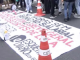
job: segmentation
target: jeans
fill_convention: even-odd
[[[80,15],[80,0],[75,0],[75,5],[77,12],[78,15]]]
[[[32,10],[32,5],[31,7],[32,3],[32,0],[25,0],[26,6],[26,10],[28,11]]]
[[[62,0],[59,0],[58,6],[59,10],[59,12],[62,12],[62,8],[63,4],[62,6]]]
[[[55,2],[55,6],[57,10],[58,8],[59,0],[56,0]]]
[[[64,1],[64,18],[70,18],[72,13],[72,8],[73,2],[68,2]]]

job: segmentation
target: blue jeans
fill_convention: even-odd
[[[75,0],[75,5],[77,12],[78,15],[80,15],[80,0]]]
[[[27,11],[33,10],[32,9],[32,5],[31,7],[32,3],[32,0],[25,0],[26,6]]]
[[[68,2],[64,1],[64,18],[70,18],[72,13],[72,8],[73,2]]]

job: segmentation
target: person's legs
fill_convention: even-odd
[[[29,0],[29,11],[32,12],[32,0]]]
[[[50,12],[50,0],[44,0],[44,5],[46,14],[49,14]]]
[[[10,8],[9,4],[9,0],[4,0],[5,8],[6,10],[6,8]],[[7,5],[8,3],[8,7]]]
[[[8,1],[4,0],[5,7],[7,7],[7,2]]]
[[[73,2],[70,2],[68,8],[68,18],[70,19],[72,12],[72,8]]]
[[[55,7],[54,9],[55,5],[55,1],[53,0],[51,0],[51,13],[50,11],[51,17],[49,18],[53,18],[56,17],[55,14]]]
[[[54,8],[55,10],[54,6],[55,8],[55,4],[54,0],[51,0],[51,14],[53,17],[54,13]]]
[[[78,16],[79,14],[80,16],[80,0],[75,0],[75,4]]]
[[[72,13],[76,14],[75,13],[75,2],[73,2],[72,9]]]
[[[42,4],[41,4],[43,11],[45,10],[44,5],[44,0],[41,0]]]
[[[20,4],[21,8],[23,8],[22,1],[23,0],[20,0]]]
[[[60,15],[62,11],[62,0],[59,0],[58,6],[59,10],[58,16],[59,15]]]
[[[26,6],[25,0],[23,0],[23,7],[27,7]]]
[[[9,0],[7,0],[8,8],[10,8],[9,3],[10,3]]]
[[[20,0],[18,0],[16,4],[18,8]]]
[[[13,4],[17,3],[15,2],[17,1],[13,0]],[[8,3],[10,3],[9,0]],[[8,4],[8,6],[9,6],[9,5]]]
[[[29,2],[28,4],[29,0],[25,0],[26,6],[26,11],[29,12]]]
[[[33,2],[35,0],[32,0],[32,4]]]
[[[67,15],[67,10],[69,2],[64,1],[64,18],[67,19],[68,18]]]
[[[3,0],[0,0],[0,11],[2,11],[2,6]]]
[[[68,21],[67,10],[69,2],[64,1],[64,21],[67,22]]]
[[[2,4],[0,2],[0,11],[2,11]]]
[[[59,0],[56,0],[55,2],[55,6],[57,10],[58,8],[58,6]]]

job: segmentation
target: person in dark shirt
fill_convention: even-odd
[[[64,0],[64,21],[66,22],[70,20],[72,12],[72,6],[74,2],[74,0]]]

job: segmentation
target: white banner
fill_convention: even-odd
[[[11,29],[7,30],[9,31],[9,30],[12,32],[9,32],[10,36],[10,39],[5,42],[14,50],[25,60],[33,60],[31,59],[37,60],[38,58],[38,53],[41,37],[41,31],[44,27],[46,29],[48,42],[49,42],[50,50],[52,58],[53,59],[64,53],[69,51],[79,46],[80,44],[80,30],[77,28],[64,24],[54,20],[46,19],[47,18],[33,16],[32,14],[24,13],[22,13],[15,15],[11,13],[5,12],[1,12],[0,15],[0,19],[1,17],[0,21],[5,20],[9,26],[6,27]]]

